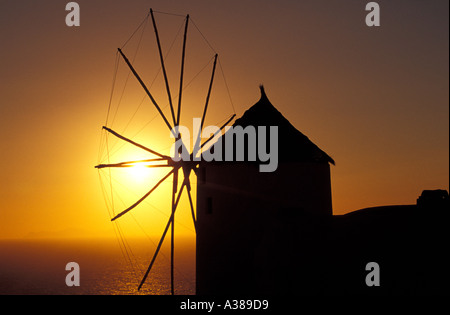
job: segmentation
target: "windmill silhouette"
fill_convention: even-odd
[[[150,153],[155,157],[147,159],[104,164],[99,164],[94,167],[98,169],[109,168],[121,168],[132,167],[138,163],[144,163],[147,168],[168,168],[171,170],[163,177],[146,193],[138,200],[130,206],[113,217],[110,221],[115,221],[139,205],[148,197],[165,181],[173,176],[171,214],[147,269],[138,287],[138,291],[143,286],[154,264],[166,236],[170,227],[171,233],[171,265],[170,269],[171,289],[171,294],[174,295],[174,223],[175,213],[184,189],[186,191],[189,201],[194,227],[196,230],[196,217],[191,194],[191,185],[189,177],[194,170],[194,175],[199,161],[194,161],[194,157],[200,152],[204,146],[208,143],[232,121],[235,116],[235,113],[222,125],[218,131],[201,144],[200,134],[205,122],[219,54],[215,53],[213,65],[208,89],[202,115],[199,132],[196,138],[195,144],[192,151],[187,159],[181,154],[182,150],[187,150],[183,143],[179,131],[182,100],[186,45],[189,21],[189,14],[185,18],[185,23],[182,50],[178,100],[177,108],[175,109],[165,65],[164,56],[154,15],[152,8],[146,18],[151,17],[159,53],[160,61],[165,84],[172,121],[172,124],[164,114],[160,106],[125,54],[122,49],[118,48],[119,53],[149,98],[173,136],[176,142],[181,143],[180,150],[173,153],[180,158],[176,159],[158,152],[132,140],[105,126],[102,128],[107,132],[122,140]],[[181,186],[177,187],[180,179],[182,181]]]

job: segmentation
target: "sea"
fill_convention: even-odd
[[[155,295],[169,295],[171,291],[170,276],[170,243],[163,245],[154,265],[141,289],[138,291],[139,284],[147,269],[157,245],[145,239],[127,240],[117,239],[58,239],[22,239],[20,240],[0,240],[0,295]],[[174,289],[176,295],[195,295],[195,242],[191,239],[184,239],[175,243],[174,266]],[[79,270],[79,285],[73,285],[74,276],[71,262],[77,263]]]

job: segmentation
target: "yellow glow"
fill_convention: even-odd
[[[128,172],[130,176],[130,179],[136,183],[137,184],[141,184],[149,180],[152,175],[154,175],[151,168],[147,167],[147,164],[143,163],[134,163],[132,167],[128,168]]]

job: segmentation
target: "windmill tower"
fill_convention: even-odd
[[[289,295],[296,291],[290,290],[303,275],[295,275],[299,265],[299,252],[303,245],[321,244],[323,236],[319,232],[332,216],[330,165],[334,165],[334,160],[292,125],[270,102],[261,85],[261,99],[245,112],[243,116],[235,121],[233,127],[263,126],[278,126],[278,168],[272,172],[260,172],[259,168],[260,160],[253,161],[246,156],[240,161],[203,162],[198,167],[197,206],[197,294],[281,294],[285,289]],[[230,135],[228,131],[222,136],[223,140],[212,146],[222,145],[221,152],[225,156],[230,147],[222,146]],[[300,257],[304,262],[307,257]],[[304,241],[310,238],[314,241]]]
[[[141,289],[153,267],[162,245],[169,231],[171,236],[171,266],[170,270],[171,294],[174,295],[174,227],[175,215],[181,196],[185,191],[188,197],[194,226],[196,228],[196,216],[192,199],[190,177],[191,173],[195,172],[199,162],[194,159],[205,145],[213,139],[213,135],[201,144],[200,133],[204,125],[209,103],[219,56],[215,53],[209,84],[206,95],[206,99],[203,109],[199,132],[194,138],[195,142],[194,148],[187,156],[181,153],[186,152],[187,148],[183,143],[179,130],[184,81],[186,43],[190,18],[188,14],[185,18],[184,31],[181,59],[181,65],[178,94],[178,103],[174,104],[172,92],[165,65],[165,59],[153,10],[151,8],[146,18],[151,18],[156,40],[167,97],[170,108],[170,117],[165,116],[163,109],[152,93],[149,88],[124,52],[119,48],[118,53],[129,69],[159,114],[175,140],[179,145],[179,151],[174,153],[174,157],[162,154],[120,133],[105,125],[102,129],[107,133],[150,154],[148,159],[102,163],[95,166],[98,170],[106,169],[110,170],[116,168],[128,168],[140,165],[150,168],[165,168],[170,169],[148,192],[132,204],[112,217],[111,221],[116,221],[137,207],[143,202],[164,182],[171,179],[173,181],[171,199],[171,213],[151,260],[137,289]],[[225,122],[218,132],[234,119],[235,113]]]

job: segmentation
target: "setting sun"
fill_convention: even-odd
[[[152,173],[152,169],[146,166],[146,164],[142,163],[137,163],[128,169],[130,176],[130,178],[134,181],[139,184],[141,184],[148,180],[151,177]]]

